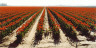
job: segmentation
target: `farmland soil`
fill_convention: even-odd
[[[18,45],[17,48],[31,48],[31,45],[34,41],[35,34],[37,26],[37,25],[42,14],[44,10],[43,8],[43,11],[40,13],[32,27],[29,29],[28,33],[26,33],[26,34],[21,43],[21,44]]]
[[[2,44],[1,42],[0,47],[3,47],[1,48],[5,47],[9,47],[10,43],[11,45],[16,39],[17,41],[17,36],[16,38],[17,34],[16,32],[20,27],[24,26],[22,25],[24,24],[28,21],[26,20],[23,24],[18,27],[11,33],[3,38],[2,40]],[[31,16],[28,20],[32,18],[32,16]],[[34,15],[35,15],[35,14],[34,13]]]
[[[47,10],[45,10],[45,14],[44,23],[44,33],[47,33],[49,34],[46,36],[45,37],[43,33],[43,37],[42,35],[43,39],[40,41],[38,41],[40,42],[35,45],[33,43],[32,48],[64,48],[62,47],[67,48],[71,48],[69,47],[74,48],[76,48],[71,45],[70,44],[68,40],[67,39],[67,38],[61,29],[59,27],[60,35],[61,38],[60,39],[60,42],[57,44],[54,43],[54,39],[52,37],[52,31],[50,31],[48,21]]]

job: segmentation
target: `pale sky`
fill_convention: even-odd
[[[55,5],[60,6],[58,5],[67,6],[96,6],[96,0],[0,0],[0,3],[6,3],[7,5],[14,6],[57,6]]]

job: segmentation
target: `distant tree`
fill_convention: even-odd
[[[3,3],[1,3],[0,6],[7,6],[7,4]]]

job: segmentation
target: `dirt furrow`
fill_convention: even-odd
[[[31,44],[33,43],[34,38],[37,26],[37,25],[42,14],[44,10],[43,8],[43,10],[39,15],[36,20],[34,24],[30,29],[28,32],[28,33],[25,34],[25,36],[22,41],[21,44],[18,45],[17,48],[31,48]]]
[[[72,45],[70,45],[69,41],[67,40],[67,38],[61,29],[59,28],[59,31],[60,31],[60,42],[58,44],[55,44],[54,39],[52,38],[52,32],[50,32],[50,30],[46,30],[49,29],[48,17],[47,17],[47,10],[45,10],[45,20],[44,20],[44,26],[46,27],[44,28],[44,32],[48,32],[48,35],[47,36],[44,36],[44,33],[42,37],[44,38],[37,45],[34,46],[32,46],[32,48],[61,48],[64,47],[64,48],[75,48],[75,47],[73,47]],[[48,28],[46,29],[46,28]]]
[[[88,41],[86,37],[84,36],[82,36],[78,34],[77,37],[77,38],[81,41],[77,42],[77,47],[80,48],[96,48],[96,47],[95,44],[96,46],[96,41]],[[78,31],[77,30],[77,32],[78,32]]]
[[[74,48],[76,47],[72,45],[71,42],[68,37],[67,38],[60,27],[59,26],[60,36],[60,41],[58,45],[56,45],[56,48],[60,47],[59,48],[65,47],[63,48]],[[53,16],[57,22],[59,24],[55,17]],[[55,48],[55,47],[54,46],[54,48]]]
[[[54,46],[54,40],[52,38],[52,34],[49,30],[49,25],[48,20],[47,11],[45,7],[45,12],[44,23],[43,28],[44,26],[44,32],[42,38],[41,42],[40,40],[38,44],[34,45],[32,45],[32,48],[48,48],[50,46]],[[46,35],[45,36],[45,34],[46,34]]]
[[[23,24],[18,27],[11,33],[9,35],[4,37],[3,39],[3,43],[0,44],[0,47],[7,47],[17,39],[16,37],[17,33],[16,32],[22,25],[26,23],[27,19]],[[31,16],[28,20],[33,17]],[[35,15],[35,14],[34,13],[34,15]]]
[[[48,17],[47,14],[47,9],[45,9],[45,14],[44,21],[44,25],[43,26],[45,31],[48,31],[49,29]]]
[[[60,34],[60,42],[57,47],[62,48],[62,47],[67,48],[74,48],[76,47],[70,44],[70,41],[67,40],[70,38],[66,37],[61,28],[59,28]],[[58,24],[59,24],[57,20],[56,19],[55,17],[55,21],[56,20]]]

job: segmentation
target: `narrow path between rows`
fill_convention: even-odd
[[[40,40],[39,43],[35,45],[33,43],[32,48],[49,48],[49,46],[53,46],[54,44],[54,40],[52,38],[52,33],[50,32],[48,19],[47,12],[46,8],[45,9],[44,23],[44,26],[43,24],[44,32],[42,38],[41,42]]]
[[[47,9],[45,9],[45,13],[44,24],[44,33],[42,37],[43,38],[39,43],[34,46],[33,44],[32,47],[33,48],[63,48],[61,47],[67,48],[71,48],[69,47],[74,48],[76,47],[71,46],[68,40],[67,39],[67,38],[61,29],[59,27],[60,35],[60,40],[59,44],[55,44],[54,41],[54,39],[52,37],[52,31],[50,31],[49,26],[48,20]],[[46,37],[44,34],[46,34],[47,33]]]
[[[31,17],[32,19],[32,15],[30,18],[26,20],[23,24],[18,27],[11,33],[3,38],[3,43],[0,44],[0,47],[7,47],[17,39],[16,37],[17,33],[16,32],[22,25],[26,23],[26,21],[30,19]],[[35,15],[34,13],[33,15]]]
[[[31,48],[31,44],[33,43],[34,38],[37,26],[37,25],[42,14],[44,10],[43,8],[43,10],[39,15],[36,20],[33,26],[29,29],[28,33],[26,33],[26,34],[21,43],[21,44],[18,45],[17,48]]]

